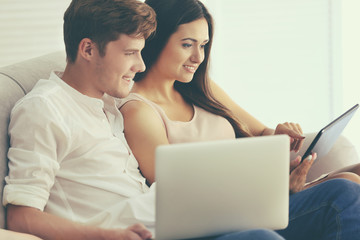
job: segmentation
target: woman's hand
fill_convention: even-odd
[[[290,138],[290,151],[294,150],[292,151],[298,152],[302,146],[304,141],[305,136],[303,136],[303,133],[301,128],[299,124],[295,123],[291,123],[285,122],[287,123],[279,124],[278,124],[275,130],[274,134],[285,134],[289,136]]]
[[[310,168],[312,165],[317,156],[316,157],[316,153],[312,153],[314,154],[308,156],[302,163],[301,160],[301,156],[299,156],[294,160],[290,162],[290,179],[289,188],[290,194],[292,194],[300,191],[303,190],[306,182],[306,177]]]

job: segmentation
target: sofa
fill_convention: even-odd
[[[63,70],[66,64],[64,52],[55,52],[49,54],[0,68],[0,132],[1,136],[0,141],[0,194],[1,198],[4,185],[4,179],[7,174],[8,169],[7,164],[8,161],[7,156],[9,145],[8,128],[10,112],[17,100],[18,100],[31,90],[35,83],[40,79],[47,79],[52,70]],[[324,173],[352,164],[360,162],[355,148],[351,142],[342,135],[337,141],[329,154],[314,164],[311,169],[308,176],[308,181],[314,179]],[[6,223],[5,208],[0,207],[0,228],[6,228]],[[312,139],[316,135],[312,134],[308,134],[304,145],[309,145]]]

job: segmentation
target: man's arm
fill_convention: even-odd
[[[46,213],[34,208],[30,207],[11,205],[7,205],[7,224],[9,229],[14,231],[28,233],[39,237],[45,240],[49,239],[62,239],[66,240],[70,239],[83,240],[114,240],[124,239],[135,240],[143,240],[151,238],[151,234],[142,224],[136,224],[125,229],[105,229],[93,226],[89,226],[74,222]]]
[[[46,205],[48,200],[50,191],[55,181],[55,177],[60,167],[61,158],[68,147],[69,139],[71,139],[70,129],[64,126],[62,116],[52,104],[44,98],[35,96],[24,100],[16,105],[12,112],[9,127],[10,144],[11,146],[8,153],[9,161],[9,173],[5,180],[7,184],[4,189],[3,202],[7,207],[7,223],[9,229],[18,232],[28,233],[39,237],[45,240],[50,239],[101,239],[131,239],[138,240],[148,238],[150,233],[141,225],[135,225],[125,229],[103,229],[93,226],[88,226],[65,219],[42,211]]]

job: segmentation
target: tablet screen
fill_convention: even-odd
[[[302,158],[302,161],[313,152],[317,153],[317,160],[319,159],[328,153],[350,120],[353,116],[355,112],[359,107],[358,103],[351,108],[320,130],[306,151]]]

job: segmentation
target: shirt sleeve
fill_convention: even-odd
[[[15,105],[10,117],[9,131],[10,141],[10,146],[8,154],[9,162],[9,172],[7,177],[5,178],[6,184],[3,195],[3,205],[12,204],[32,207],[43,210],[48,200],[51,189],[54,183],[56,174],[59,169],[60,155],[64,153],[69,137],[69,131],[67,131],[63,122],[63,118],[49,100],[38,96],[23,99]]]

